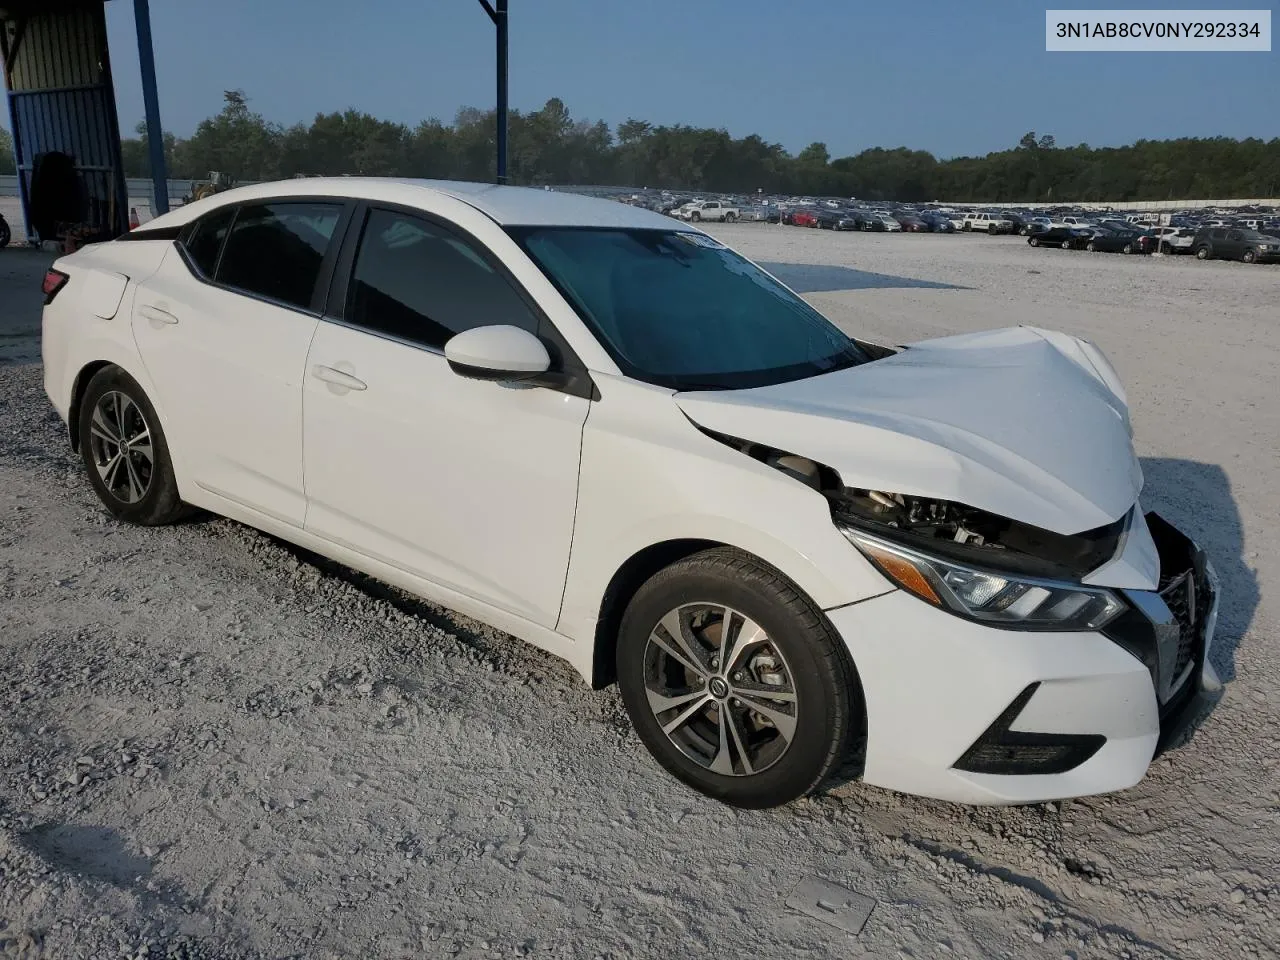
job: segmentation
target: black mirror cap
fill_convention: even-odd
[[[484,367],[461,363],[451,359],[446,359],[453,373],[471,379],[500,382],[507,381],[527,382],[546,378],[552,375],[550,371],[515,371]]]

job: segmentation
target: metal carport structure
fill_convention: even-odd
[[[77,209],[83,211],[82,222],[95,240],[116,236],[128,229],[128,205],[103,0],[0,0],[0,47],[18,178],[18,191],[28,238],[38,235],[33,223],[32,192],[44,157],[60,154],[71,158],[78,183]],[[150,32],[148,0],[134,0],[155,197],[153,209],[161,213],[169,207]]]
[[[17,170],[18,189],[27,237],[33,237],[32,189],[42,157],[58,153],[72,158],[84,201],[85,221],[96,239],[112,238],[128,230],[128,201],[104,7],[109,0],[0,0],[0,49]],[[169,197],[151,32],[149,0],[133,0],[153,193],[152,211],[158,214],[169,210]],[[496,28],[496,116],[497,181],[506,183],[508,0],[478,0]]]

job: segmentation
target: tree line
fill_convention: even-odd
[[[734,138],[725,130],[627,120],[612,130],[604,121],[575,120],[561,100],[553,97],[540,110],[509,114],[508,176],[514,184],[610,185],[749,193],[843,196],[873,200],[985,202],[1124,201],[1280,196],[1280,139],[1189,138],[1139,141],[1124,147],[1058,146],[1051,135],[1025,134],[1015,146],[983,156],[940,160],[926,150],[871,148],[852,156],[832,158],[825,143],[814,142],[795,155],[757,135]],[[189,139],[165,135],[166,164],[172,178],[202,180],[214,170],[244,181],[312,175],[408,176],[473,180],[494,179],[494,112],[464,107],[449,125],[433,118],[411,127],[354,110],[317,115],[310,124],[277,125],[252,110],[243,90],[225,91],[222,111],[202,121]],[[122,141],[127,176],[149,176],[149,155],[144,124],[137,125],[136,136]],[[13,171],[6,133],[0,129],[0,173]]]

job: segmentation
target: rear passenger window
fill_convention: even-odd
[[[183,246],[190,260],[206,278],[212,279],[223,242],[235,212],[235,207],[227,207],[207,215],[197,222]]]
[[[242,206],[229,235],[217,271],[217,282],[300,308],[309,307],[324,258],[343,209],[337,204],[302,202],[279,202]]]
[[[455,334],[479,326],[509,324],[537,333],[538,320],[516,290],[470,243],[447,230],[418,217],[375,209],[368,216],[351,280],[345,320],[363,328],[439,349]]]

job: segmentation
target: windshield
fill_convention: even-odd
[[[862,363],[869,359],[847,336],[796,295],[714,239],[701,234],[661,230],[525,227],[508,231],[577,310],[627,376],[678,390],[747,388],[787,382]]]

